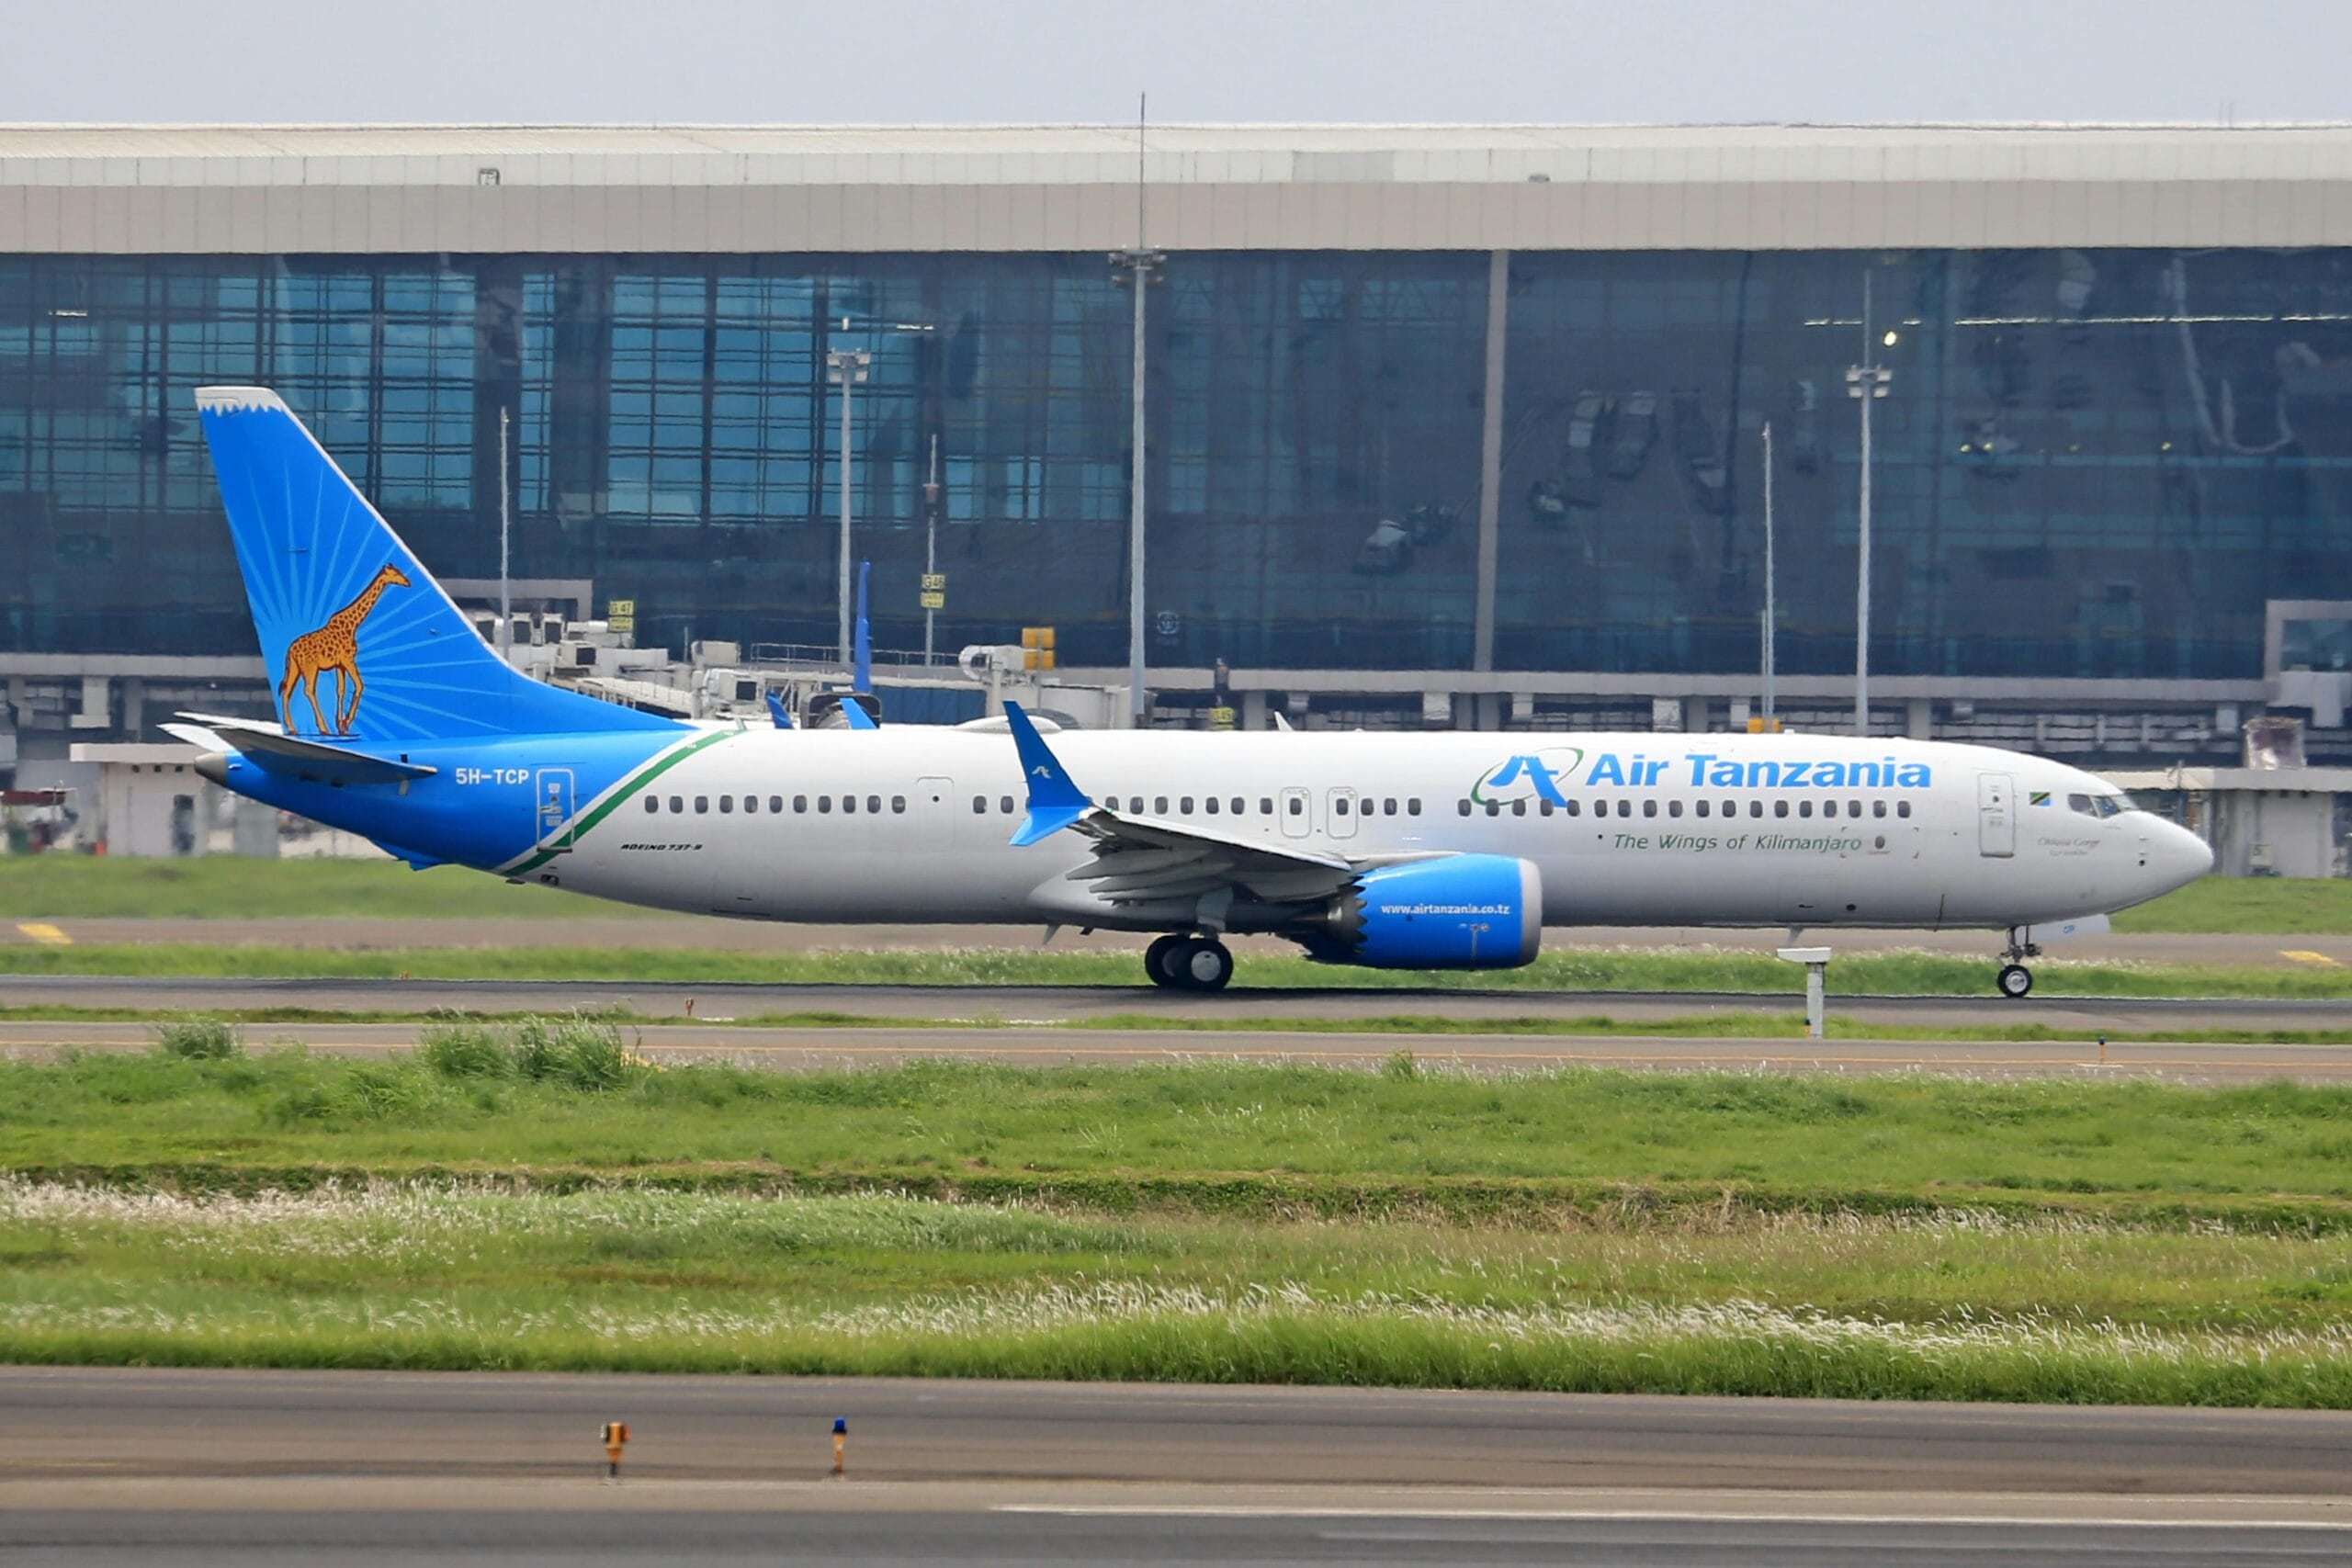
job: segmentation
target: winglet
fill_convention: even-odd
[[[779,729],[790,729],[794,728],[788,712],[786,708],[777,692],[772,689],[765,694],[766,704],[771,714],[774,727]]]
[[[853,640],[851,682],[853,691],[866,694],[872,690],[870,638],[867,607],[867,590],[870,561],[861,560],[858,566]]]
[[[1009,842],[1014,847],[1028,846],[1076,823],[1094,808],[1092,801],[1075,784],[1017,703],[1007,701],[1003,705],[1007,724],[1014,740],[1027,788],[1026,814]]]
[[[844,694],[838,709],[849,728],[855,730],[874,730],[881,728],[855,694]]]

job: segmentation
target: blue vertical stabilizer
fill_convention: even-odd
[[[261,388],[198,388],[196,398],[277,710],[288,734],[337,737],[363,745],[567,732],[679,731],[677,722],[535,682],[504,663],[276,393]]]

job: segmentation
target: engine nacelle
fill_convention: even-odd
[[[1317,928],[1299,935],[1311,956],[1324,962],[1383,968],[1465,969],[1518,967],[1532,961],[1540,949],[1543,899],[1539,870],[1529,861],[1507,856],[1464,853],[1373,869],[1360,875],[1351,888],[1331,900]]]

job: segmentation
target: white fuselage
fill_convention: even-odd
[[[1539,868],[1545,925],[2012,927],[2103,913],[2160,895],[2202,873],[2211,858],[2193,834],[2120,803],[2113,787],[2064,764],[1985,748],[1800,735],[1060,732],[1050,739],[1072,778],[1099,803],[1128,815],[1353,858],[1463,852],[1522,857]],[[742,729],[635,789],[530,878],[640,905],[787,921],[1161,924],[1089,915],[1068,873],[1089,861],[1090,842],[1066,831],[1023,850],[1008,846],[1026,797],[1013,743],[1001,732],[895,727],[873,732]]]

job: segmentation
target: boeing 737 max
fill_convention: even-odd
[[[1398,968],[1510,967],[1532,959],[1545,924],[1975,928],[2009,933],[1999,987],[2024,996],[2035,928],[2103,914],[2169,892],[2210,869],[2208,847],[2094,776],[2046,760],[1972,746],[1814,736],[1052,732],[1014,708],[981,728],[817,731],[675,722],[530,680],[504,664],[273,391],[212,387],[197,399],[278,709],[276,723],[192,715],[175,730],[208,748],[198,771],[237,793],[370,838],[415,867],[451,863],[649,907],[777,920],[1066,924],[1160,933],[1145,964],[1155,984],[1215,988],[1231,976],[1226,933],[1273,932],[1325,962]]]

